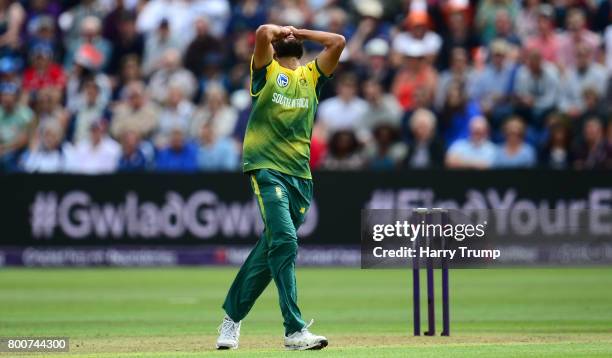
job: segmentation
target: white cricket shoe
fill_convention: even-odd
[[[231,318],[226,315],[218,329],[219,335],[216,344],[217,349],[223,350],[224,349],[234,349],[238,348],[240,332],[241,322],[234,322]]]
[[[295,332],[290,335],[285,337],[284,340],[285,348],[292,350],[317,350],[325,348],[328,344],[328,341],[326,337],[313,334],[307,329],[313,324],[314,320],[311,320],[302,330]]]

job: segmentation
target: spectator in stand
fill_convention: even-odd
[[[204,61],[203,59],[212,54],[219,56],[223,56],[223,46],[222,42],[210,34],[209,29],[209,23],[207,19],[203,17],[197,19],[195,23],[196,31],[196,36],[187,47],[184,57],[184,63],[186,68],[192,72],[194,76],[198,76],[203,73]]]
[[[525,142],[525,125],[523,121],[520,117],[510,117],[505,123],[503,129],[505,139],[503,143],[497,146],[497,150],[493,166],[495,168],[527,168],[534,167],[537,162],[537,157],[534,148],[529,144]]]
[[[598,56],[601,39],[599,35],[586,28],[586,21],[585,16],[582,10],[578,8],[573,8],[568,12],[567,19],[567,31],[561,35],[559,46],[559,53],[558,57],[563,68],[564,69],[576,66],[579,46],[585,46],[591,50],[587,52],[590,56],[590,60],[595,60]]]
[[[2,20],[2,33],[0,33],[0,52],[6,54],[11,54],[17,52],[21,44],[20,37],[20,32],[25,20],[25,10],[19,1],[9,1],[5,0],[0,3],[0,17]]]
[[[336,96],[325,100],[319,104],[317,124],[322,127],[327,136],[331,135],[335,132],[342,129],[347,129],[354,130],[369,108],[367,102],[358,96],[358,82],[357,77],[350,72],[339,79],[336,88]]]
[[[115,172],[121,155],[121,146],[107,135],[107,124],[103,120],[99,119],[90,124],[90,129],[89,138],[81,140],[74,145],[67,146],[65,150],[66,156],[66,167],[69,172],[85,174],[106,174]]]
[[[184,98],[183,89],[178,86],[172,86],[168,88],[168,95],[163,107],[161,108],[159,116],[159,124],[158,129],[155,135],[155,144],[158,148],[163,147],[168,145],[172,131],[177,128],[181,127],[184,133],[188,133],[188,131],[191,126],[193,116],[195,109],[194,105],[188,100]]]
[[[356,32],[359,32],[359,27],[365,28],[365,40],[366,42],[374,38],[382,38],[386,40],[389,40],[390,27],[387,21],[382,20],[385,10],[380,0],[366,0],[364,1],[354,1],[353,3],[360,17]],[[342,25],[342,22],[331,22],[327,28],[326,31],[330,31],[339,30]],[[339,33],[352,38],[351,29],[347,29],[344,25],[344,29],[337,33]]]
[[[599,5],[595,13],[593,14],[594,16],[592,28],[594,31],[601,32],[605,32],[606,28],[610,25],[610,15],[612,12],[612,2],[608,0],[609,1],[599,1]]]
[[[240,31],[247,30],[255,31],[258,26],[266,22],[266,10],[259,0],[246,0],[237,4],[233,7],[233,11],[228,27],[229,34],[234,34]]]
[[[417,109],[410,118],[411,140],[405,160],[405,166],[414,169],[438,168],[442,166],[444,159],[444,146],[436,136],[436,118],[432,111],[425,109]]]
[[[83,19],[80,26],[80,37],[77,39],[68,43],[67,52],[64,58],[64,67],[69,68],[74,64],[78,51],[82,46],[87,44],[93,46],[99,53],[101,57],[99,67],[105,70],[110,60],[113,48],[111,43],[109,42],[101,36],[101,22],[99,17],[89,16]]]
[[[206,93],[208,85],[216,85],[220,84],[227,88],[232,88],[233,85],[242,85],[242,83],[233,82],[231,81],[236,79],[230,76],[235,76],[239,71],[250,68],[250,56],[248,61],[238,64],[231,69],[231,73],[227,73],[223,65],[223,57],[216,54],[209,54],[204,60],[203,73],[201,73],[198,79],[199,81],[199,85],[200,93]],[[246,72],[243,76],[247,76]]]
[[[392,170],[398,168],[405,158],[407,150],[406,145],[399,140],[400,136],[398,127],[385,123],[379,123],[373,130],[373,140],[365,149],[365,156],[369,168],[375,170]]]
[[[385,92],[388,92],[394,75],[394,71],[389,62],[389,45],[387,41],[381,38],[374,38],[366,43],[364,49],[365,56],[362,57],[362,61],[358,62],[357,70],[358,76],[361,82],[369,80],[374,80],[381,83]]]
[[[594,88],[588,87],[583,91],[582,98],[582,103],[584,104],[584,108],[579,117],[573,121],[573,128],[582,128],[582,126],[586,120],[592,117],[602,118],[603,120],[608,122],[612,121],[612,108],[610,102],[606,107],[606,104],[598,94],[597,90]],[[578,137],[581,133],[576,133],[576,137]]]
[[[138,57],[134,55],[128,55],[123,58],[121,65],[121,68],[118,77],[114,82],[113,87],[113,93],[112,97],[114,101],[120,100],[124,94],[125,89],[129,83],[134,82],[142,81],[143,76],[141,68],[140,61]]]
[[[544,60],[553,63],[558,63],[559,58],[560,40],[559,35],[555,32],[554,19],[554,10],[552,6],[548,4],[543,4],[538,7],[537,33],[526,40],[526,48],[534,48],[539,49]]]
[[[342,129],[333,133],[328,143],[328,149],[327,154],[320,168],[328,170],[337,170],[341,171],[350,170],[359,170],[364,168],[366,163],[362,150],[361,145],[357,139],[353,131],[346,129]]]
[[[504,9],[497,10],[495,17],[495,35],[487,45],[492,41],[499,39],[503,40],[517,48],[521,46],[521,40],[519,36],[514,32],[514,25],[508,11]]]
[[[130,13],[134,6],[135,5],[132,0],[125,1],[125,0],[112,1],[112,4],[106,4],[105,9],[105,13],[102,19],[102,36],[112,43],[116,43],[121,41],[121,26],[120,24],[126,15]],[[129,6],[132,9],[128,9]]]
[[[434,62],[442,44],[442,40],[439,35],[428,28],[430,22],[428,14],[425,10],[411,10],[404,21],[403,26],[408,31],[399,33],[393,40],[393,48],[397,53],[404,54],[411,52],[413,48],[417,47],[421,49],[421,55],[425,57],[430,64]]]
[[[189,1],[188,3],[190,7],[189,11],[191,15],[191,21],[186,24],[188,32],[184,32],[189,35],[188,39],[191,39],[195,36],[193,23],[196,19],[202,17],[209,19],[211,34],[216,37],[222,37],[225,33],[228,26],[231,13],[231,5],[229,0],[198,0],[194,1]],[[180,17],[178,20],[181,21]]]
[[[0,83],[0,170],[11,171],[16,170],[17,161],[18,157],[27,146],[32,126],[33,113],[30,108],[19,103],[19,89],[16,84],[8,82],[9,83]]]
[[[104,16],[105,11],[101,1],[93,0],[80,0],[76,5],[60,15],[59,19],[59,23],[63,30],[66,47],[78,40],[82,28],[82,24],[86,18],[91,17],[102,19]]]
[[[223,69],[226,64],[225,56],[218,53],[212,52],[206,55],[204,61],[204,66],[202,66],[202,72],[198,74],[200,85],[200,93],[204,93],[208,84],[211,84],[215,82],[220,83],[229,91],[233,91],[245,89],[244,84],[249,82],[250,72],[250,66],[252,54],[252,38],[250,33],[245,32],[238,35],[235,41],[230,48],[230,55],[232,66],[229,70]],[[248,86],[247,84],[246,89],[248,95]]]
[[[401,121],[400,129],[403,140],[408,142],[412,139],[411,134],[410,123],[410,119],[413,114],[420,109],[424,109],[434,111],[429,94],[426,89],[422,88],[417,88],[413,95],[414,99],[413,103],[413,107],[411,110],[404,112]]]
[[[236,145],[233,140],[228,137],[220,136],[216,133],[214,125],[210,122],[207,122],[202,125],[198,153],[198,166],[201,171],[233,171],[238,170],[240,162],[239,153]]]
[[[291,24],[297,27],[303,27],[312,15],[311,9],[306,2],[296,1],[274,1],[270,3],[271,8],[268,14],[268,20],[272,23],[284,25]]]
[[[470,56],[480,44],[479,38],[470,26],[468,18],[468,10],[467,6],[449,5],[449,11],[447,23],[447,30],[443,37],[443,43],[437,59],[437,69],[446,70],[450,65],[451,52],[455,48],[463,48]]]
[[[357,63],[364,63],[367,53],[367,49],[364,45],[376,39],[380,39],[387,44],[389,32],[385,22],[380,20],[383,13],[383,9],[379,2],[369,2],[371,4],[378,4],[373,6],[368,6],[368,1],[355,2],[356,5],[362,7],[359,11],[363,14],[367,14],[360,19],[355,32],[351,34],[346,29],[345,21],[346,17],[344,10],[337,8],[332,12],[332,16],[328,25],[326,31],[335,32],[339,33],[350,39],[347,47],[347,51],[351,61]]]
[[[539,0],[526,0],[520,10],[515,22],[517,35],[523,40],[527,40],[526,39],[536,35],[538,31],[538,12],[541,1]]]
[[[55,53],[59,53],[63,47],[61,43],[59,33],[58,35],[56,18],[48,15],[37,15],[39,16],[32,17],[26,27],[27,31],[26,35],[25,44],[30,52],[33,47],[34,47],[41,43],[47,44],[52,47],[52,48]]]
[[[463,92],[472,93],[473,81],[475,75],[469,65],[468,54],[463,47],[458,47],[451,50],[450,68],[442,72],[439,77],[436,94],[435,103],[435,107],[440,110],[444,105],[446,101],[446,95],[448,92],[451,83],[458,82],[464,84]]]
[[[601,98],[605,95],[607,84],[604,80],[607,76],[607,71],[604,66],[594,61],[591,53],[592,49],[586,44],[583,43],[576,46],[576,67],[567,69],[562,73],[561,94],[560,109],[565,113],[572,117],[578,117],[586,108],[583,95],[586,89],[590,88],[595,90],[597,98]]]
[[[607,141],[604,135],[604,128],[600,119],[596,118],[590,118],[584,123],[583,132],[583,140],[575,144],[573,152],[573,165],[575,169],[612,169],[612,147]]]
[[[476,15],[476,24],[481,34],[481,41],[487,45],[496,35],[496,29],[495,25],[499,11],[501,10],[506,12],[510,19],[510,23],[513,24],[518,14],[518,10],[517,2],[510,0],[484,0],[479,3]]]
[[[238,88],[235,88],[231,94],[231,96],[228,100],[229,104],[237,113],[246,110],[250,110],[252,103],[252,98],[250,94],[250,81],[246,78],[242,78],[242,87]],[[238,124],[237,121],[232,124],[233,132],[235,132]],[[225,98],[227,98],[227,91],[223,91],[225,92]],[[225,90],[225,88],[220,84],[214,84],[219,85]],[[209,84],[213,86],[213,83]]]
[[[83,83],[82,89],[79,95],[82,101],[73,115],[72,122],[73,130],[72,138],[74,143],[77,143],[90,137],[90,133],[91,125],[105,115],[106,108],[106,104],[100,92],[100,89],[96,81],[90,78]]]
[[[202,131],[202,127],[205,123],[209,123],[213,126],[214,134],[220,137],[227,137],[231,136],[235,129],[238,118],[238,113],[235,108],[228,104],[227,94],[224,88],[220,85],[215,83],[208,86],[204,97],[204,102],[200,108],[194,114],[190,132],[191,136],[195,138],[200,137]]]
[[[470,121],[470,137],[467,139],[460,139],[453,143],[448,150],[446,156],[446,167],[453,169],[487,169],[491,167],[494,162],[496,154],[496,149],[494,144],[489,141],[488,130],[489,132],[488,123],[484,117],[476,117]]]
[[[84,94],[82,90],[84,83],[90,80],[95,81],[99,91],[99,104],[106,107],[110,101],[112,94],[112,89],[111,82],[108,76],[100,70],[103,58],[101,54],[93,45],[85,44],[77,51],[74,64],[69,75],[66,87],[66,105],[69,111],[74,112],[78,111],[85,101]]]
[[[53,87],[45,87],[37,92],[33,102],[33,108],[35,112],[36,123],[40,124],[48,120],[57,121],[61,127],[63,132],[65,130],[69,122],[70,116],[69,112],[62,106],[62,92],[60,89]]]
[[[167,19],[163,19],[159,24],[155,30],[146,35],[143,63],[143,73],[149,75],[163,67],[164,54],[168,52],[168,50],[179,50],[182,48],[179,36],[174,34],[171,30]]]
[[[144,172],[149,166],[149,161],[141,147],[141,141],[139,133],[137,131],[128,129],[122,132],[121,135],[120,140],[122,152],[118,164],[118,172]]]
[[[197,171],[197,148],[195,144],[186,140],[185,135],[185,130],[182,126],[178,126],[171,129],[170,128],[168,142],[167,146],[157,152],[155,169],[158,171],[169,172],[182,172],[187,173]]]
[[[363,141],[369,140],[373,128],[381,124],[388,124],[399,130],[402,112],[398,102],[393,95],[385,93],[381,83],[373,79],[364,81],[363,88],[364,97],[367,102],[367,108],[363,115],[358,121],[355,126],[359,138]]]
[[[560,81],[559,74],[556,67],[543,59],[541,51],[536,48],[528,48],[526,52],[526,63],[518,69],[515,86],[515,93],[517,109],[518,113],[528,120],[528,124],[537,128],[541,128],[543,124],[543,120],[551,111],[555,109],[558,103],[560,95]]]
[[[127,85],[121,102],[115,107],[113,112],[114,116],[111,126],[111,132],[114,138],[122,138],[124,132],[131,131],[136,132],[140,138],[147,139],[151,139],[153,133],[157,130],[159,122],[159,108],[148,99],[143,82],[133,81]]]
[[[112,42],[113,47],[108,66],[108,72],[116,77],[120,74],[121,65],[125,56],[137,56],[138,58],[142,58],[144,53],[144,37],[136,31],[135,21],[136,19],[135,15],[131,12],[126,10],[119,15],[118,29],[121,35],[116,40]]]
[[[460,81],[454,81],[449,86],[446,96],[446,100],[440,112],[440,129],[445,142],[450,144],[459,139],[468,138],[470,130],[470,123],[473,118],[481,115],[479,107],[476,101],[469,99],[464,89],[465,85]]]
[[[41,139],[37,144],[32,144],[29,150],[24,153],[20,159],[20,166],[23,171],[30,173],[56,173],[64,171],[65,167],[65,157],[64,152],[61,147],[63,129],[59,123],[52,121],[46,121],[40,125]]]
[[[59,89],[52,87],[47,87],[40,90],[35,95],[33,108],[34,110],[34,122],[33,126],[36,130],[30,139],[30,145],[37,145],[42,135],[41,129],[46,122],[53,122],[60,126],[61,132],[61,137],[63,137],[69,124],[70,115],[62,105],[62,93]]]
[[[24,71],[23,80],[23,90],[28,93],[37,91],[47,87],[54,87],[62,91],[66,84],[66,76],[61,66],[53,61],[53,49],[49,44],[43,43],[39,43],[30,50],[31,66]]]
[[[409,111],[415,108],[415,96],[417,91],[422,91],[426,99],[427,103],[431,103],[434,95],[437,81],[437,76],[435,71],[431,65],[425,60],[425,50],[421,44],[415,42],[408,46],[402,46],[402,62],[393,82],[391,89],[404,111]]]
[[[0,83],[11,83],[15,84],[20,88],[22,77],[19,72],[21,65],[21,59],[10,56],[0,57]]]
[[[480,108],[487,118],[497,127],[507,116],[511,114],[513,109],[509,100],[512,87],[514,65],[506,58],[509,50],[507,43],[502,40],[496,40],[491,43],[490,49],[491,57],[489,62],[481,72],[475,75],[471,92],[471,96],[478,104]]]
[[[138,31],[142,33],[149,33],[154,31],[162,22],[167,21],[170,29],[182,38],[182,41],[190,41],[193,35],[193,21],[197,14],[192,7],[206,1],[199,0],[187,1],[151,0],[146,2],[138,13],[137,26]],[[216,1],[212,1],[207,5],[211,6]]]
[[[570,135],[566,126],[557,122],[550,126],[550,132],[548,141],[540,152],[539,161],[542,167],[553,169],[565,169],[569,168],[572,161],[571,157],[571,153],[569,149]]]
[[[506,10],[501,10],[496,14],[495,23],[496,33],[492,40],[486,45],[490,46],[494,42],[500,40],[504,41],[508,48],[508,58],[513,61],[519,61],[523,40],[515,33],[514,26]]]
[[[160,103],[166,102],[169,92],[170,87],[177,87],[181,89],[182,95],[188,101],[192,99],[197,88],[196,79],[190,71],[182,67],[180,52],[174,49],[169,49],[164,54],[163,62],[161,68],[154,72],[150,79],[148,86],[148,90],[152,99]]]

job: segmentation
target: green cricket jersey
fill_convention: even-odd
[[[314,60],[293,70],[281,66],[276,60],[272,60],[269,64],[261,69],[253,70],[253,60],[251,60],[251,94],[253,102],[243,145],[243,172],[264,168],[271,169],[287,174],[308,179],[312,178],[309,165],[310,155],[310,143],[314,118],[318,102],[318,97],[322,86],[328,78],[322,72]]]

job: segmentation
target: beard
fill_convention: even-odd
[[[272,43],[275,53],[276,57],[295,57],[299,59],[303,56],[304,50],[302,41],[297,39],[288,39],[284,39],[278,40]]]

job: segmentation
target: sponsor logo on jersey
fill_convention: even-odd
[[[279,73],[276,79],[276,82],[278,86],[282,88],[287,87],[289,83],[289,79],[287,75],[283,73]]]

